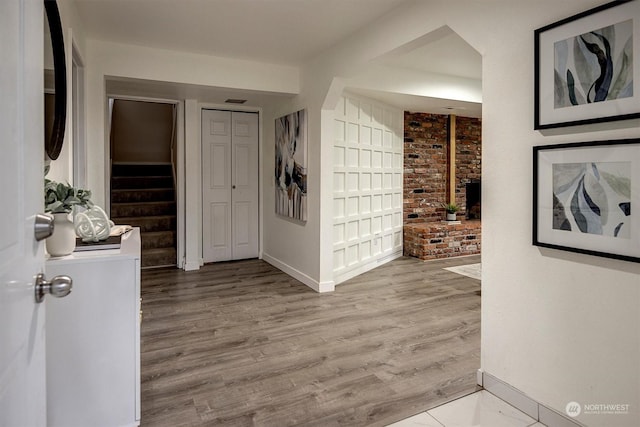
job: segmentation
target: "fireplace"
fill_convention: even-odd
[[[481,181],[478,179],[473,179],[465,185],[466,198],[466,219],[481,219]]]

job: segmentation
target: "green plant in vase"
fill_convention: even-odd
[[[69,215],[75,207],[91,208],[93,204],[90,199],[91,195],[91,191],[73,187],[69,184],[59,183],[45,178],[44,187],[44,192],[45,212],[52,214],[54,221],[54,230],[52,235],[47,239],[46,244],[48,253],[53,256],[63,256],[72,253],[75,248],[75,242],[76,236],[73,222],[69,219]]]
[[[445,210],[447,214],[447,220],[450,221],[455,221],[456,219],[456,214],[460,209],[460,207],[454,203],[450,203],[444,204],[443,202],[442,206]]]
[[[91,191],[73,187],[69,184],[59,183],[45,178],[44,192],[45,208],[45,212],[54,214],[61,213],[71,213],[75,206],[86,208],[91,208],[93,204],[90,199],[91,195]]]

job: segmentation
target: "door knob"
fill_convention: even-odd
[[[72,279],[68,276],[64,275],[56,276],[48,282],[44,274],[41,273],[37,275],[35,285],[35,299],[37,303],[41,303],[44,299],[45,294],[49,294],[55,297],[59,298],[67,296],[72,291]]]
[[[53,234],[54,229],[54,225],[53,218],[50,216],[42,214],[37,214],[35,218],[34,230],[34,234],[36,241],[40,241],[45,239],[49,237]]]

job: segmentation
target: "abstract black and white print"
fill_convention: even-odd
[[[554,105],[556,109],[625,98],[633,97],[633,20],[628,20],[566,39],[554,43]]]
[[[600,162],[598,163],[557,163],[552,164],[553,180],[553,229],[584,233],[629,239],[631,235],[630,224],[631,216],[631,162]]]
[[[275,178],[276,184],[275,197],[276,213],[282,215],[302,221],[307,221],[307,173],[306,158],[307,144],[306,121],[306,110],[301,110],[294,113],[276,119],[275,124]]]

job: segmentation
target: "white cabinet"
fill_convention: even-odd
[[[123,235],[121,249],[78,252],[66,257],[46,260],[45,268],[48,280],[57,275],[69,275],[73,281],[72,293],[63,298],[46,297],[47,426],[82,427],[90,426],[95,427],[138,426],[140,421],[140,237],[138,228]]]

